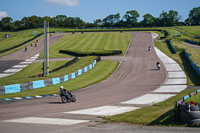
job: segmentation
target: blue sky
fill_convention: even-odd
[[[174,10],[178,11],[184,21],[188,17],[189,11],[195,7],[200,6],[200,0],[0,0],[0,18],[7,16],[11,17],[15,20],[20,20],[24,17],[35,15],[43,17],[48,16],[65,15],[69,17],[79,17],[87,22],[94,22],[92,21],[99,18],[102,19],[109,15],[109,14],[113,14],[120,13],[121,17],[129,10],[137,10],[140,15],[139,20],[142,20],[144,14],[149,13],[155,17],[159,17],[160,13],[164,10],[165,11]]]

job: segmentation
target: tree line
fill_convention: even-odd
[[[139,13],[135,10],[133,10],[127,11],[125,15],[121,16],[120,15],[119,13],[115,14],[108,15],[108,16],[102,19],[97,19],[92,23],[85,22],[81,19],[78,17],[68,17],[65,15],[58,15],[55,17],[51,17],[47,16],[43,17],[39,17],[34,15],[30,17],[24,17],[20,20],[12,21],[14,20],[10,17],[4,17],[0,22],[0,31],[17,31],[27,29],[41,28],[43,25],[44,20],[49,21],[49,23],[50,27],[54,27],[59,28],[59,27],[66,28],[93,28],[91,27],[100,28],[104,28],[102,27],[110,28],[117,27],[115,28],[120,28],[141,27],[163,27],[172,26],[189,25],[187,26],[194,25],[200,25],[200,7],[196,7],[189,11],[189,17],[183,22],[180,21],[181,17],[177,11],[171,10],[167,12],[163,11],[162,12],[159,16],[160,17],[155,17],[148,13],[143,16],[143,20],[139,22],[138,23]]]

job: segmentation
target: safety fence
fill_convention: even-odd
[[[175,53],[176,55],[177,51],[171,42],[171,40],[168,40],[166,41],[170,50],[174,55]]]
[[[79,76],[95,67],[96,63],[100,61],[101,59],[101,57],[99,57],[93,61],[93,63],[83,68],[78,70],[75,72],[69,74],[62,77],[58,77],[44,80],[33,81],[25,83],[19,84],[8,85],[4,86],[0,86],[0,94],[5,94],[21,92],[27,90],[41,88],[46,87],[50,85],[56,85],[61,83],[66,82],[71,79],[75,79],[78,75]]]
[[[184,54],[187,59],[196,73],[200,78],[200,67],[195,64],[190,58],[190,55],[185,51],[187,50],[184,50]]]

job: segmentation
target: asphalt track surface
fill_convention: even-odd
[[[150,53],[147,49],[149,45],[153,47],[153,43],[151,33],[138,32],[134,32],[129,48],[125,56],[121,57],[114,57],[115,60],[120,60],[120,64],[118,68],[109,78],[102,82],[98,84],[90,86],[86,88],[73,92],[77,98],[77,102],[73,103],[61,104],[60,98],[59,96],[49,97],[39,99],[23,100],[19,102],[4,103],[0,104],[0,133],[1,131],[10,132],[21,132],[25,131],[30,133],[35,132],[69,132],[73,133],[78,132],[120,132],[133,132],[131,131],[146,132],[150,131],[145,126],[145,131],[137,127],[134,130],[134,126],[128,126],[128,128],[121,127],[117,125],[103,125],[89,128],[89,125],[76,125],[72,127],[61,126],[43,125],[28,124],[10,123],[2,123],[1,121],[10,119],[30,117],[62,118],[79,119],[99,119],[94,117],[95,118],[89,118],[92,116],[87,116],[66,114],[62,114],[61,112],[65,112],[101,106],[106,105],[115,105],[121,102],[135,98],[151,92],[156,89],[161,85],[162,85],[166,78],[166,70],[161,63],[161,70],[157,70],[155,63],[159,60],[153,48]],[[181,130],[177,129],[173,130],[167,129],[171,132],[178,131],[183,132],[186,130]],[[159,129],[152,130],[152,132],[163,132],[160,127]],[[107,58],[112,60],[112,57]],[[193,132],[197,132],[194,129]]]
[[[0,58],[0,73],[2,73],[6,70],[9,69],[15,65],[17,65],[21,62],[22,62],[27,59],[42,51],[44,47],[44,39],[40,39],[38,42],[36,48],[33,44],[33,46],[29,45],[27,48],[27,52],[25,52],[25,49],[22,49],[20,50],[5,56],[1,57]],[[49,37],[49,45],[51,45],[55,43],[57,41],[66,34],[51,34],[53,35]]]
[[[199,50],[200,50],[200,45],[191,44],[186,42],[182,42],[187,45],[195,48]]]

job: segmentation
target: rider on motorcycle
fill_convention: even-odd
[[[156,65],[159,70],[161,66],[160,63],[160,62],[157,62]]]
[[[64,89],[64,87],[62,86],[60,86],[60,96],[65,96],[69,99],[71,99],[71,97],[68,91],[69,90]]]

